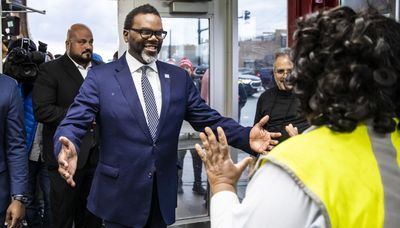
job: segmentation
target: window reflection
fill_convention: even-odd
[[[273,65],[273,57],[276,50],[287,46],[287,1],[279,1],[267,0],[263,1],[251,0],[238,0],[239,30],[239,70],[238,83],[243,85],[247,94],[247,101],[244,106],[240,103],[238,107],[243,106],[241,112],[240,123],[245,126],[253,126],[254,116],[257,101],[260,94],[270,87],[274,86],[272,71]],[[238,93],[239,101],[242,99]]]
[[[266,0],[262,1],[254,0],[238,0],[238,13],[239,17],[238,22],[239,55],[238,94],[239,109],[240,123],[244,126],[253,126],[257,102],[260,95],[266,90],[275,85],[273,78],[273,64],[275,51],[283,47],[287,47],[287,1],[282,1]],[[240,197],[244,197],[244,192],[248,182],[248,172],[244,172],[238,183],[237,192]],[[245,157],[250,156],[246,153],[242,152],[238,154],[238,160],[242,160]],[[239,87],[244,87],[246,94],[243,95],[243,89]],[[245,102],[243,96],[247,96]]]
[[[203,77],[209,66],[209,23],[208,19],[189,18],[163,18],[163,29],[168,33],[163,42],[163,46],[159,54],[159,59],[168,63],[176,65],[186,70],[192,78],[194,84],[199,92],[206,90],[205,94],[208,94],[208,82],[203,82]],[[177,154],[178,160],[177,164],[178,170],[178,194],[177,221],[182,220],[188,220],[208,216],[208,206],[207,179],[202,162],[194,148],[195,143],[200,143],[199,137],[199,133],[192,128],[189,123],[184,121],[181,129]]]
[[[356,10],[361,10],[367,8],[369,4],[379,10],[381,13],[393,18],[395,17],[395,9],[396,1],[394,0],[368,0],[370,1],[364,0],[341,0],[341,5],[349,6],[350,7]]]

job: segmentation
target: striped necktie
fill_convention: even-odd
[[[158,113],[153,90],[149,81],[147,77],[146,72],[149,67],[147,66],[143,66],[141,67],[142,73],[141,82],[143,95],[146,108],[147,117],[148,121],[148,125],[153,141],[155,141],[157,128],[159,120]]]

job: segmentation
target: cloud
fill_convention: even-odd
[[[65,46],[64,44],[68,28],[75,23],[83,23],[90,27],[93,33],[94,39],[94,52],[98,53],[106,60],[111,59],[114,52],[118,49],[117,4],[116,0],[32,0],[28,0],[28,6],[40,10],[46,10],[46,14],[32,13],[28,13],[28,20],[30,33],[33,40],[37,42],[39,40],[48,44],[48,50],[54,54],[61,54],[65,52]]]

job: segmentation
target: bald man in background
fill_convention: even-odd
[[[94,171],[96,167],[98,159],[98,132],[95,120],[94,119],[91,128],[82,140],[75,178],[76,186],[72,187],[68,185],[58,172],[58,163],[53,151],[53,136],[58,125],[63,118],[78,92],[89,70],[100,63],[92,59],[93,49],[93,36],[91,31],[85,24],[74,24],[68,29],[67,36],[65,43],[66,49],[65,54],[56,60],[45,63],[41,65],[39,74],[34,86],[33,93],[33,106],[36,119],[44,124],[43,133],[43,155],[48,168],[51,185],[51,204],[53,228],[69,228],[73,226],[76,228],[85,227],[92,228],[101,227],[101,220],[89,212],[86,208],[86,199],[90,189]]]

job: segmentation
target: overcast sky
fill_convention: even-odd
[[[264,32],[272,32],[278,29],[287,29],[287,1],[277,0],[239,0],[238,4],[239,16],[243,16],[243,11],[247,10],[250,11],[250,18],[247,22],[243,20],[239,19],[239,27],[243,23],[244,27],[250,33],[258,35]],[[245,35],[247,32],[239,30],[239,34]],[[246,26],[249,28],[248,30]]]
[[[28,20],[30,33],[33,40],[37,43],[39,40],[48,44],[48,50],[54,54],[63,54],[65,51],[65,41],[67,29],[74,23],[83,23],[89,26],[93,32],[94,40],[94,51],[102,56],[105,61],[112,59],[112,55],[118,48],[117,10],[117,0],[27,0],[27,5],[32,8],[40,10],[46,10],[46,14],[32,13],[28,13]]]
[[[48,50],[54,54],[62,54],[66,51],[64,43],[67,30],[71,24],[78,23],[83,23],[89,26],[92,30],[94,37],[94,51],[102,56],[105,61],[111,60],[113,54],[118,48],[117,9],[117,0],[27,0],[29,7],[40,10],[46,10],[46,14],[32,13],[28,13],[28,20],[31,37],[37,43],[39,40],[48,44]],[[261,34],[263,32],[271,32],[277,29],[286,29],[287,25],[286,20],[287,16],[286,1],[274,0],[239,0],[238,5],[240,17],[245,9],[250,11],[250,19],[246,21],[239,19],[239,33],[246,38]],[[196,41],[197,37],[196,32],[193,32],[194,36],[192,39],[184,39],[187,40]],[[169,27],[167,21],[165,27]],[[197,29],[197,23],[195,23],[195,29]],[[178,26],[175,28],[185,28]],[[164,41],[169,42],[168,38]],[[188,35],[186,29],[185,35]]]

